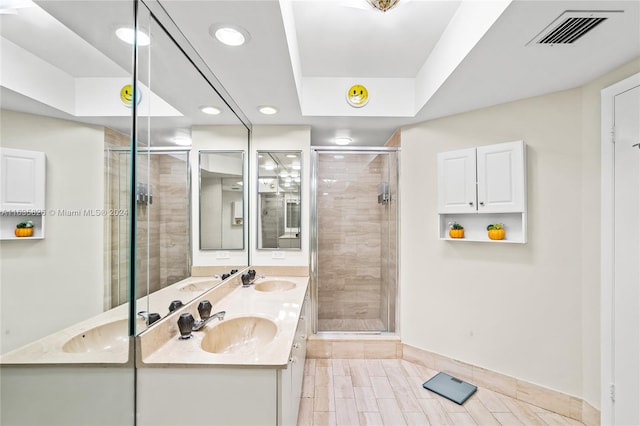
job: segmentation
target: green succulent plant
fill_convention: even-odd
[[[16,228],[20,229],[23,228],[33,228],[34,225],[33,224],[31,220],[24,222],[17,223]]]

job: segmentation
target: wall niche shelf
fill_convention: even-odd
[[[44,219],[42,215],[7,215],[3,214],[0,218],[0,240],[20,240],[24,241],[33,240],[39,240],[44,239]],[[17,223],[29,221],[27,220],[31,220],[34,226],[34,234],[30,237],[16,237],[14,231]]]
[[[526,213],[497,213],[493,214],[439,214],[439,240],[478,242],[505,243],[518,243],[522,244],[527,242],[526,221]],[[504,224],[505,236],[504,240],[492,240],[488,238],[487,225],[495,223],[500,223]],[[464,227],[464,238],[451,238],[449,235],[449,222],[456,222]]]
[[[523,141],[510,142],[438,153],[438,190],[439,236],[440,240],[503,243],[518,243],[523,244],[527,242],[526,185],[526,147]],[[505,236],[504,240],[492,240],[488,238],[487,225],[499,223],[504,224]],[[464,229],[464,238],[450,238],[449,233],[449,223],[459,223]]]

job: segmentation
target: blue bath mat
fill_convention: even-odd
[[[441,372],[436,375],[424,383],[423,387],[460,405],[461,405],[477,390],[477,386],[475,386],[442,372]]]

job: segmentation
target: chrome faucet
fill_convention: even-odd
[[[185,340],[191,338],[191,333],[194,331],[199,331],[210,321],[216,318],[221,322],[224,318],[226,311],[220,311],[211,315],[212,305],[208,300],[202,300],[198,306],[198,312],[200,316],[200,320],[195,320],[190,313],[185,313],[181,314],[178,320],[178,325],[181,336],[180,339]]]

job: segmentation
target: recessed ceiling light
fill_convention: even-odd
[[[286,157],[289,158],[297,158],[297,155],[295,154],[287,154]]]
[[[210,34],[222,43],[228,46],[235,47],[241,46],[250,40],[250,35],[245,29],[235,25],[219,24],[213,24],[209,30]]]
[[[266,115],[273,115],[277,113],[278,112],[277,108],[267,105],[262,106],[258,107],[258,111],[263,114]]]
[[[218,108],[213,106],[203,106],[199,109],[204,113],[210,115],[217,115],[221,114],[222,111]]]
[[[122,27],[117,29],[115,33],[119,39],[129,44],[133,45],[135,36],[135,31],[131,28],[126,27]],[[150,44],[150,39],[148,35],[140,30],[138,30],[137,37],[137,41],[139,46],[146,46]]]
[[[184,137],[175,137],[170,140],[177,145],[184,146],[188,146],[192,144],[192,142],[190,138]]]
[[[339,137],[341,138],[336,138],[334,139],[334,143],[337,145],[347,145],[351,143],[352,141],[352,139],[347,137]]]

